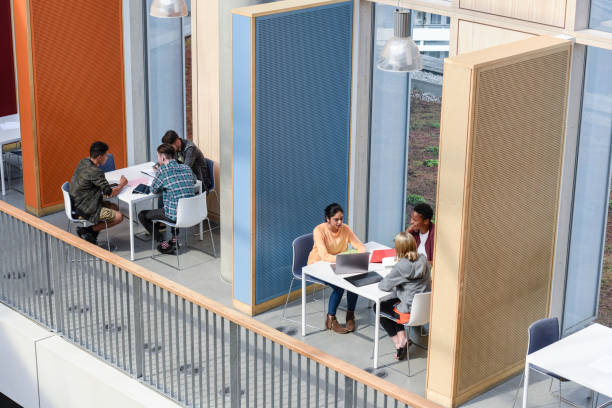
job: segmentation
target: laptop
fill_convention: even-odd
[[[336,255],[336,263],[331,265],[333,271],[338,275],[349,274],[353,274],[366,272],[368,271],[370,252],[363,252],[365,253],[360,253],[342,254]]]
[[[357,287],[359,287],[379,282],[383,279],[381,275],[376,272],[367,272],[361,274],[343,278],[350,283]]]

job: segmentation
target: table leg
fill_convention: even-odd
[[[529,382],[529,374],[530,370],[528,361],[525,364],[525,370],[523,388],[523,408],[527,407],[528,390]]]
[[[377,300],[376,303],[375,325],[374,330],[374,362],[373,366],[376,371],[378,363],[379,345],[379,337],[380,315],[380,300]]]
[[[135,260],[134,249],[134,225],[135,220],[133,215],[134,211],[134,203],[130,202],[129,207],[129,211],[130,241],[130,260],[133,261]]]
[[[302,324],[302,336],[306,336],[306,282],[305,275],[302,271],[302,287],[301,294],[302,302],[301,306]]]
[[[5,191],[4,172],[3,155],[3,153],[1,149],[1,144],[0,146],[0,176],[1,182],[2,194],[3,196],[6,194]]]

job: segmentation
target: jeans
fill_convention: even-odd
[[[151,234],[153,233],[152,228],[153,228],[152,223],[153,220],[164,220],[174,222],[165,216],[164,209],[160,208],[161,209],[148,210],[144,210],[138,213],[138,218],[140,222],[147,231]],[[168,241],[172,240],[172,228],[167,227],[164,233],[163,240]],[[156,223],[156,226],[164,225],[160,223]]]
[[[328,315],[334,316],[339,305],[343,294],[344,293],[344,289],[337,287],[333,285],[328,285],[334,290],[330,296],[328,310]],[[347,311],[354,311],[357,303],[358,295],[347,291]]]

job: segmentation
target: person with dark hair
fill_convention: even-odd
[[[142,211],[137,215],[140,222],[149,233],[157,235],[157,229],[154,233],[152,229],[152,220],[165,220],[171,222],[176,222],[178,201],[182,198],[188,198],[194,196],[194,185],[197,181],[191,169],[186,165],[177,163],[175,156],[176,152],[171,144],[162,144],[157,149],[157,155],[159,167],[151,185],[151,190],[154,194],[163,192],[163,208]],[[163,238],[157,248],[159,252],[166,254],[170,253],[174,253],[177,248],[176,230],[172,233],[170,228],[166,228]]]
[[[106,143],[97,141],[90,146],[90,156],[80,161],[75,170],[69,186],[69,192],[75,214],[80,218],[85,219],[95,225],[88,227],[77,227],[77,234],[82,238],[96,245],[99,232],[107,226],[112,227],[120,223],[124,217],[118,210],[117,205],[103,200],[103,196],[116,197],[127,184],[127,179],[121,175],[120,183],[113,189],[106,179],[103,170],[99,168],[106,162],[109,148]]]
[[[162,143],[172,145],[176,153],[176,159],[178,163],[184,164],[190,167],[198,180],[202,181],[202,187],[204,191],[208,192],[212,186],[212,181],[210,178],[208,166],[205,157],[199,148],[191,141],[187,139],[181,139],[174,130],[168,130],[162,138]]]
[[[348,226],[343,223],[343,209],[338,203],[332,203],[325,208],[324,212],[325,218],[325,222],[316,226],[313,231],[313,237],[314,243],[313,248],[309,255],[307,265],[320,261],[336,263],[336,255],[347,250],[349,243],[359,252],[365,252],[365,247]],[[329,300],[328,314],[326,316],[325,327],[337,333],[347,333],[355,330],[355,321],[354,312],[358,297],[356,294],[347,291],[347,302],[346,327],[341,325],[336,318],[336,312],[344,292],[344,289],[332,285],[328,285],[334,290]]]
[[[434,242],[435,226],[432,220],[434,214],[431,206],[425,203],[419,203],[414,208],[410,216],[410,224],[406,232],[407,232],[413,235],[416,241],[418,253],[426,255],[427,259],[430,263],[433,261],[433,252]]]

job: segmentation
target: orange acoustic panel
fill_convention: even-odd
[[[439,173],[430,340],[427,380],[427,398],[446,406],[456,406],[520,370],[524,362],[529,324],[548,315],[553,265],[571,54],[571,42],[553,37],[534,37],[528,39],[450,58],[445,61]]]
[[[95,1],[91,0],[70,1],[66,0],[14,0],[24,18],[23,22],[16,24],[16,38],[22,37],[18,45],[19,72],[26,69],[30,71],[27,85],[24,89],[30,88],[30,92],[21,92],[22,79],[25,75],[19,74],[20,97],[25,99],[20,105],[27,105],[28,93],[32,112],[22,111],[21,122],[29,122],[33,124],[31,131],[24,129],[22,137],[30,155],[24,151],[24,167],[31,167],[23,172],[26,192],[26,208],[37,213],[44,213],[46,208],[55,207],[63,202],[60,187],[63,182],[70,179],[79,160],[88,155],[92,141],[101,140],[108,144],[118,167],[126,164],[126,144],[122,25],[122,2],[118,0]]]

